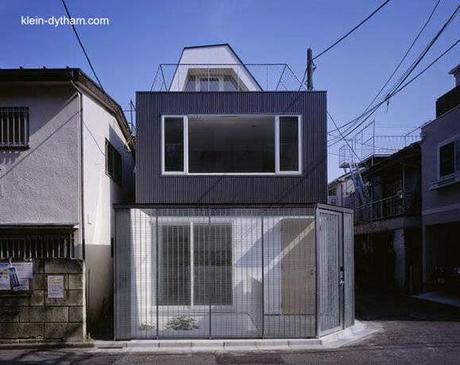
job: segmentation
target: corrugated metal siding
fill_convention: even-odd
[[[190,93],[180,92],[137,92],[136,109],[137,131],[136,203],[143,203],[284,203],[309,203],[326,202],[326,168],[327,164],[326,141],[326,92],[194,92]],[[176,114],[265,114],[302,114],[303,127],[302,176],[161,176],[161,115]]]

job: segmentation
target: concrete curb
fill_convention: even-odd
[[[202,353],[244,353],[277,352],[294,352],[313,351],[333,349],[361,341],[367,338],[377,332],[381,331],[382,327],[372,322],[362,322],[356,321],[353,326],[341,331],[323,337],[319,339],[315,338],[309,339],[263,339],[207,340],[142,340],[120,341],[95,341],[95,345],[98,350],[117,350],[129,352],[144,352],[160,354],[179,354]]]
[[[61,348],[59,349],[66,348],[95,348],[94,342],[90,341],[85,341],[83,342],[24,342],[0,343],[0,350],[6,350],[31,349],[52,349]]]

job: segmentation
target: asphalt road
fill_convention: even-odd
[[[0,364],[31,364],[35,363],[54,364],[167,364],[205,365],[210,364],[310,364],[386,364],[390,363],[405,364],[460,364],[460,309],[421,301],[408,298],[368,296],[358,296],[357,305],[358,318],[377,322],[384,330],[359,343],[332,350],[282,353],[212,354],[162,355],[134,352],[126,352],[126,350],[60,349],[46,351],[30,350],[0,350]]]

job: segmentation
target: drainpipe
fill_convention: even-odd
[[[80,197],[81,219],[80,223],[81,227],[81,242],[82,250],[81,254],[84,261],[86,255],[85,238],[85,227],[84,204],[84,165],[83,134],[84,130],[83,125],[83,96],[81,92],[75,83],[71,81],[72,86],[74,87],[79,96],[79,106],[80,128]]]

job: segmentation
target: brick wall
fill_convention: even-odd
[[[35,259],[33,265],[33,278],[30,285],[30,291],[25,293],[13,293],[0,291],[0,342],[18,342],[41,341],[47,342],[62,341],[83,341],[86,337],[85,281],[84,271],[84,264],[81,260],[71,259]],[[64,298],[48,298],[47,285],[47,275],[64,275]]]

